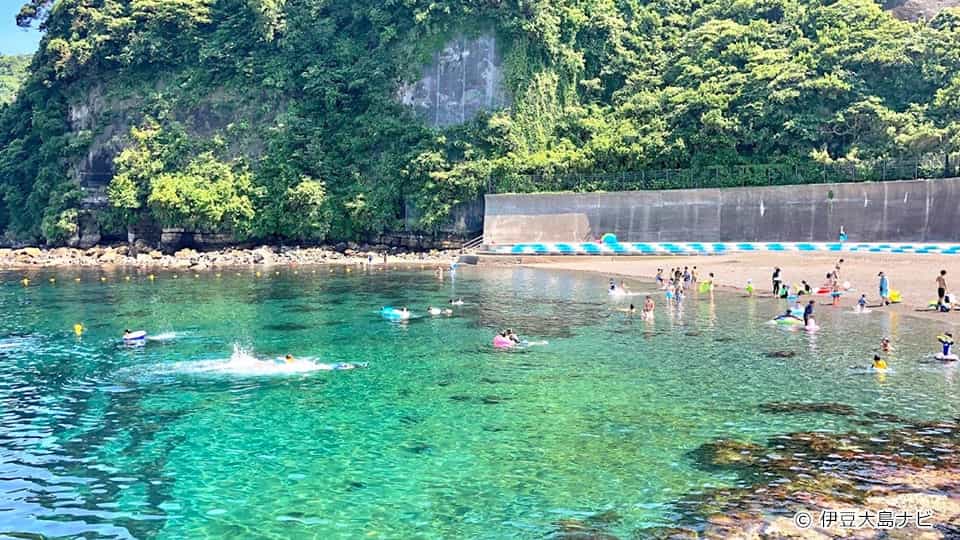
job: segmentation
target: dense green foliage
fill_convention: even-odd
[[[30,61],[30,57],[23,55],[0,55],[0,105],[10,103],[15,97],[17,91],[27,76],[27,71]]]
[[[115,155],[115,174],[107,192],[112,210],[99,213],[104,228],[117,230],[148,222],[265,238],[351,238],[397,226],[408,204],[418,207],[424,229],[440,224],[453,206],[488,189],[549,190],[564,186],[530,176],[769,163],[821,163],[868,164],[877,158],[960,152],[960,11],[947,10],[930,22],[910,23],[896,20],[872,0],[29,0],[17,20],[23,25],[40,22],[46,33],[29,78],[15,102],[0,114],[0,227],[19,238],[63,241],[76,233],[76,217],[84,196],[76,170],[95,151]],[[454,35],[493,31],[498,37],[513,107],[443,131],[429,129],[395,99],[399,82],[415,80],[429,57]]]

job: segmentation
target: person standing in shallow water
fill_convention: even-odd
[[[881,299],[881,305],[886,306],[890,304],[889,299],[889,282],[884,272],[880,272],[878,275],[879,279],[879,292]]]
[[[772,287],[774,296],[777,297],[779,296],[781,280],[781,270],[779,267],[775,267],[772,277]]]
[[[938,294],[937,311],[944,311],[944,300],[946,293],[946,288],[947,286],[945,278],[947,271],[942,269],[937,279]]]

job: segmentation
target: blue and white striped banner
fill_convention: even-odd
[[[768,252],[772,253],[787,252],[877,253],[900,254],[927,254],[960,255],[960,244],[906,243],[806,243],[782,242],[699,243],[695,242],[651,243],[642,242],[634,243],[619,242],[603,243],[592,242],[590,243],[525,243],[501,246],[488,246],[488,253],[508,255],[631,255],[714,255],[734,253]]]

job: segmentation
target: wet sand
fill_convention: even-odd
[[[781,277],[785,283],[796,284],[805,279],[815,291],[825,282],[826,274],[832,270],[840,258],[844,259],[840,272],[840,282],[849,282],[853,288],[841,297],[841,307],[852,310],[861,294],[866,293],[870,309],[887,310],[953,325],[960,325],[960,311],[940,313],[928,309],[928,303],[937,299],[936,277],[941,270],[947,270],[948,292],[960,293],[960,256],[846,253],[842,254],[817,253],[811,254],[790,253],[774,254],[747,253],[716,256],[640,257],[622,258],[612,257],[524,258],[519,262],[526,266],[549,269],[596,272],[613,277],[652,280],[660,267],[666,272],[675,267],[696,266],[700,280],[707,280],[710,272],[715,273],[714,282],[718,288],[744,292],[748,278],[752,280],[758,296],[772,297],[772,275],[774,267],[781,267]],[[885,271],[892,290],[902,293],[903,303],[884,307],[879,305],[879,271]],[[819,304],[831,304],[830,295],[814,295]]]

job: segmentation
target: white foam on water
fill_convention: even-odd
[[[155,335],[148,335],[147,338],[148,341],[159,342],[171,341],[177,339],[178,337],[182,337],[182,334],[178,334],[177,332],[170,331],[172,332],[166,332]]]
[[[273,359],[260,359],[247,350],[238,345],[234,345],[233,354],[227,359],[179,362],[171,364],[154,366],[145,374],[149,376],[202,375],[222,375],[248,377],[292,375],[310,373],[320,371],[331,371],[343,368],[335,364],[321,363],[312,358],[298,358],[291,362],[286,362],[283,358]]]

